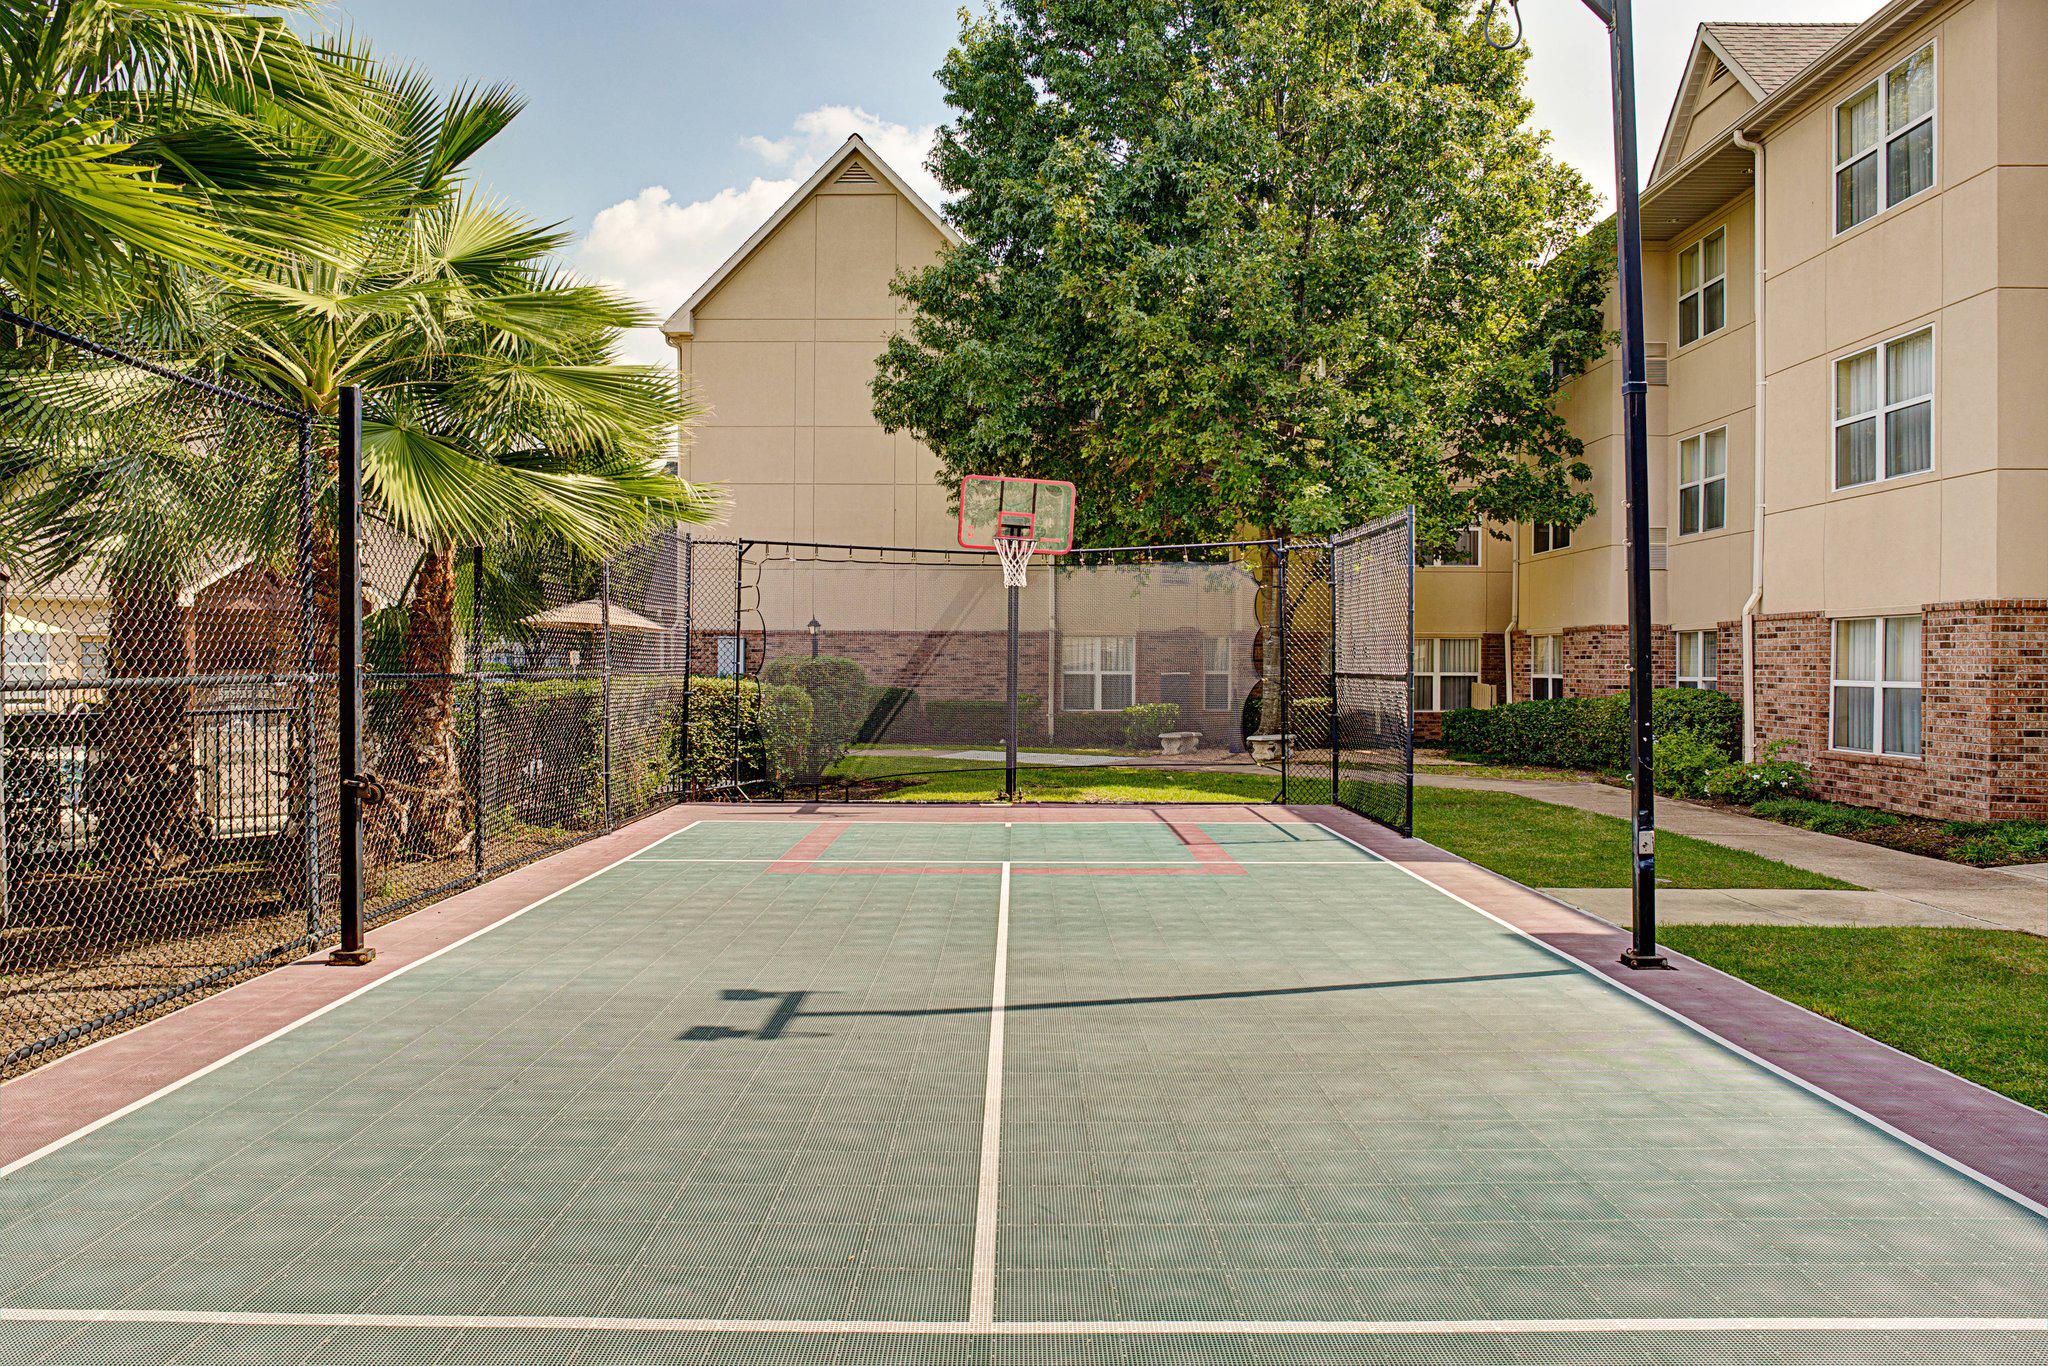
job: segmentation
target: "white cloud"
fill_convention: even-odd
[[[858,132],[899,175],[930,202],[937,202],[939,189],[922,166],[936,136],[935,126],[912,127],[890,122],[856,107],[829,105],[799,115],[786,137],[743,137],[740,145],[760,158],[772,173],[688,203],[678,203],[666,188],[656,185],[599,212],[577,253],[579,271],[641,301],[665,319],[851,134]],[[656,328],[647,328],[627,338],[627,358],[647,363],[671,364],[672,354]]]

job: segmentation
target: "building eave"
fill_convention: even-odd
[[[856,155],[862,158],[890,188],[909,202],[953,247],[961,244],[964,238],[857,133],[851,136],[810,175],[773,214],[769,216],[663,324],[663,333],[672,344],[688,340],[694,335],[694,312],[819,188],[829,181]]]

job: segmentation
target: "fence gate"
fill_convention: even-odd
[[[1336,803],[1407,835],[1413,832],[1413,715],[1412,711],[1414,518],[1412,507],[1339,534],[1330,545],[1335,624],[1331,670],[1335,711]]]

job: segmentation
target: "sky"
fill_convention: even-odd
[[[582,273],[618,287],[666,317],[852,132],[860,132],[901,175],[935,200],[937,192],[919,165],[936,129],[950,115],[934,75],[957,34],[959,0],[332,0],[327,25],[367,38],[386,59],[419,65],[444,85],[506,82],[526,96],[526,112],[474,163],[485,186],[538,220],[561,223],[578,235],[569,262]],[[1556,151],[1606,196],[1614,182],[1605,31],[1578,0],[1522,0],[1536,123],[1554,134]],[[1643,164],[1651,160],[1698,23],[1707,20],[1858,20],[1875,11],[1880,0],[1640,0],[1636,7],[1639,132]],[[633,359],[664,363],[669,355],[657,332],[646,328],[629,343]]]

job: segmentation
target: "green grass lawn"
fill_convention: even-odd
[[[1598,780],[1599,775],[1581,770],[1470,762],[1425,761],[1418,758],[1414,768],[1417,774],[1445,775],[1471,778],[1563,782],[1588,782]]]
[[[2048,939],[2013,931],[1942,928],[1715,925],[1667,925],[1659,937],[1667,945],[1856,1030],[2035,1107],[2048,1109],[2048,975]]]
[[[1270,801],[1277,795],[1278,779],[1269,775],[1105,767],[1047,769],[1023,767],[1018,775],[1021,800],[1049,802],[1199,802]],[[916,784],[881,796],[880,801],[980,801],[996,799],[1002,795],[1003,767],[998,764],[957,771],[962,766],[951,761],[914,759],[907,761],[932,775]],[[880,757],[843,761],[834,771],[850,763],[859,765],[858,772],[888,775],[905,773],[904,760]]]
[[[1620,819],[1501,792],[1416,787],[1416,836],[1531,887],[1617,888],[1630,886],[1629,826]],[[1679,835],[1660,832],[1656,843],[1660,885],[1678,888],[1782,888],[1854,890],[1854,885],[1743,851]]]

